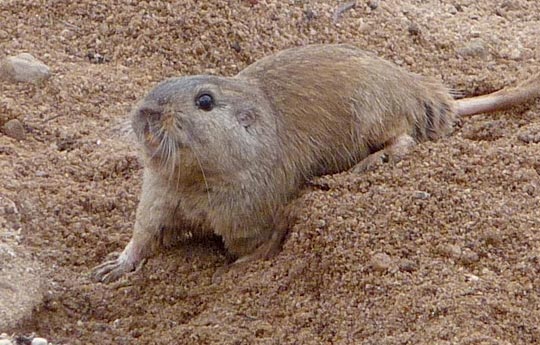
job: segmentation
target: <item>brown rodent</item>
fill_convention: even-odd
[[[490,95],[455,101],[447,88],[437,81],[408,72],[371,54],[349,45],[313,45],[288,50],[263,58],[231,78],[203,75],[169,79],[156,86],[138,105],[132,113],[132,127],[141,146],[145,168],[141,198],[137,211],[132,239],[118,257],[95,268],[94,275],[97,280],[109,282],[132,270],[161,245],[169,242],[170,237],[187,237],[214,234],[221,236],[229,253],[238,258],[237,263],[270,256],[278,250],[287,229],[287,207],[304,183],[314,176],[352,169],[356,172],[366,170],[384,160],[397,161],[416,143],[440,138],[450,132],[456,116],[497,110],[540,96],[540,74],[514,89],[502,90]]]

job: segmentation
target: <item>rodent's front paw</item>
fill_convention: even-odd
[[[118,255],[117,259],[108,260],[97,266],[92,270],[92,278],[96,281],[105,283],[109,283],[117,280],[124,275],[129,272],[133,271],[136,267],[135,263],[128,261],[124,255]]]

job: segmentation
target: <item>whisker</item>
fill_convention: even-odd
[[[179,164],[180,164],[179,160],[178,145],[176,141],[172,139],[171,139],[173,151],[173,163],[175,167],[175,169],[179,169],[178,163]],[[174,137],[180,137],[180,133],[182,133],[182,129],[180,125],[177,121],[174,121],[173,124],[171,131],[174,135],[171,136]],[[178,178],[176,181],[177,188],[179,188],[180,181]]]
[[[194,155],[198,165],[201,171],[203,178],[203,179],[207,193],[207,196],[209,205],[212,205],[208,182],[202,165],[200,161],[195,148],[192,148],[193,155]]]
[[[164,133],[163,129],[161,127],[156,131],[158,131],[159,143],[158,147],[155,150],[152,156],[152,158],[154,158],[158,155],[160,159],[160,163],[162,168],[166,168],[167,162],[167,156],[163,154],[166,153],[167,149],[167,140],[166,142],[167,137]]]
[[[108,135],[108,139],[116,141],[119,139],[123,142],[133,144],[138,141],[134,131],[131,124],[131,117],[123,117],[119,119],[114,119],[112,125],[106,129]]]
[[[172,179],[176,176],[175,172],[177,168],[177,157],[178,153],[176,151],[176,144],[174,140],[171,136],[167,136],[167,140],[166,161],[168,164],[167,171],[169,171],[169,181],[172,182]]]

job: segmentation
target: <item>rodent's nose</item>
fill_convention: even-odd
[[[149,122],[153,123],[159,121],[162,117],[164,112],[162,107],[150,105],[142,105],[138,110],[138,115],[141,119],[145,119]]]

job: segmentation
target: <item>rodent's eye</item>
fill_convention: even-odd
[[[213,109],[214,105],[214,100],[212,96],[213,95],[207,94],[206,93],[201,95],[197,98],[196,103],[197,107],[205,111],[209,111]]]

